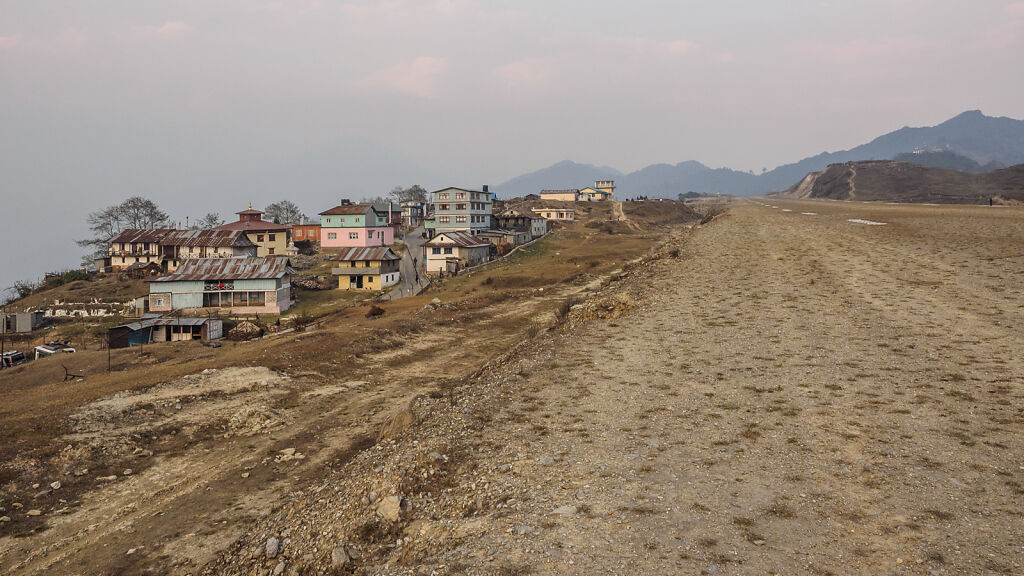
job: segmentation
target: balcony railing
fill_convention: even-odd
[[[377,275],[381,274],[381,267],[336,267],[332,269],[332,275],[344,275],[348,276],[355,275]]]

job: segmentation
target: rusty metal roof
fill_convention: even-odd
[[[485,240],[482,240],[467,232],[461,231],[439,232],[435,237],[423,244],[423,246],[449,246],[453,244],[462,247],[469,248],[487,246],[491,244]],[[447,238],[447,240],[442,239]]]
[[[140,321],[128,323],[110,328],[113,330],[124,328],[134,331],[140,330],[144,328],[156,326],[199,326],[209,322],[222,322],[217,318],[145,318]]]
[[[229,230],[210,229],[206,230],[172,230],[160,241],[160,245],[169,246],[198,247],[252,247],[257,245],[248,239],[244,232],[240,230]]]
[[[164,282],[210,280],[265,279],[275,279],[283,277],[294,272],[290,266],[290,261],[283,257],[243,257],[241,258],[207,258],[187,259],[174,273],[151,280],[153,282]]]
[[[346,261],[373,261],[396,260],[401,259],[388,247],[353,247],[344,249],[335,256],[332,260],[341,262]]]
[[[123,231],[112,239],[109,243],[157,243],[162,246],[209,247],[252,247],[256,245],[247,238],[243,230],[206,229],[208,230],[188,230],[166,229],[131,229]]]
[[[111,239],[109,243],[156,243],[168,233],[174,231],[174,229],[164,228],[159,228],[155,229],[127,229],[122,231]]]

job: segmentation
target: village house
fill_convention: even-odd
[[[468,232],[454,231],[456,232],[438,232],[436,236],[423,244],[424,258],[427,272],[435,274],[442,272],[451,273],[485,263],[490,260],[491,243],[484,239],[476,237]]]
[[[531,210],[549,221],[573,221],[575,216],[575,210],[570,208],[560,208],[547,207],[543,208],[534,208]]]
[[[381,290],[394,285],[398,283],[400,278],[400,257],[387,247],[368,247],[364,248],[347,248],[338,253],[332,260],[338,264],[332,270],[332,274],[338,277],[338,288],[346,290]]]
[[[410,229],[416,228],[422,225],[426,210],[426,205],[416,201],[408,200],[401,202],[402,224],[405,228]]]
[[[394,230],[387,220],[388,214],[387,210],[379,211],[371,205],[344,203],[321,213],[321,247],[328,248],[388,246],[394,244]]]
[[[145,317],[138,321],[114,327],[108,330],[108,343],[110,348],[114,349],[130,347],[153,343],[198,340],[209,341],[223,338],[223,321],[218,318],[173,318]]]
[[[511,209],[495,217],[498,228],[528,232],[530,239],[539,238],[547,233],[547,221],[544,217],[534,213],[521,212],[515,209]]]
[[[278,314],[285,311],[291,306],[290,279],[293,271],[287,258],[275,257],[187,259],[175,272],[150,281],[149,309],[154,312],[165,312],[177,310],[220,309],[230,313],[243,314]]]
[[[434,209],[434,229],[436,234],[447,232],[463,232],[474,235],[491,227],[492,209],[492,195],[485,184],[481,191],[452,187],[444,188],[431,193]]]
[[[287,255],[289,242],[287,225],[264,221],[262,217],[264,212],[252,209],[251,204],[249,209],[237,213],[239,220],[235,222],[212,228],[215,231],[242,231],[250,241],[257,246],[256,256],[260,257],[271,256],[280,256]]]
[[[562,189],[560,190],[542,190],[540,194],[540,199],[546,201],[554,201],[575,202],[579,200],[579,189]]]
[[[149,270],[152,264],[158,265],[160,270],[168,272],[174,271],[182,261],[191,258],[228,258],[257,256],[257,245],[248,239],[244,232],[236,230],[127,229],[110,240],[107,256],[97,260],[97,269],[119,271]]]
[[[613,180],[597,180],[592,187],[588,187],[581,189],[542,190],[540,194],[540,199],[547,201],[582,202],[605,201],[614,201],[614,195],[615,185]]]
[[[320,243],[321,223],[314,223],[306,222],[291,225],[291,237],[293,242],[301,242]]]
[[[531,239],[527,231],[491,229],[479,233],[477,237],[486,240],[495,246],[497,256],[504,256],[517,246],[527,243]]]

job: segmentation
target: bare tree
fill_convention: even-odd
[[[190,229],[199,230],[208,229],[223,225],[225,223],[218,213],[207,213],[204,217],[195,221],[190,227]]]
[[[423,203],[427,202],[427,191],[419,185],[414,185],[408,188],[404,188],[397,186],[387,194],[397,202],[412,201]]]
[[[87,248],[91,248],[96,255],[104,254],[109,240],[125,229],[140,229],[155,228],[168,225],[169,216],[164,212],[152,201],[138,196],[134,196],[117,205],[107,207],[101,210],[89,213],[85,219],[94,237],[77,241],[78,245]]]
[[[306,218],[297,205],[290,201],[286,200],[270,204],[264,209],[264,218],[279,223],[296,223],[303,222]]]

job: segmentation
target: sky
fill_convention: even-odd
[[[382,195],[395,186],[493,185],[566,159],[632,171],[652,163],[697,160],[711,166],[758,171],[825,151],[846,149],[903,126],[935,125],[967,109],[1024,119],[1024,74],[1020,74],[1020,54],[1024,54],[1024,1],[933,0],[476,1],[472,0],[298,1],[188,0],[0,1],[0,244],[0,286],[78,263],[83,252],[72,241],[86,236],[85,214],[137,194],[153,199],[178,221],[215,211],[232,220],[236,210],[289,198],[312,216],[338,200]]]

